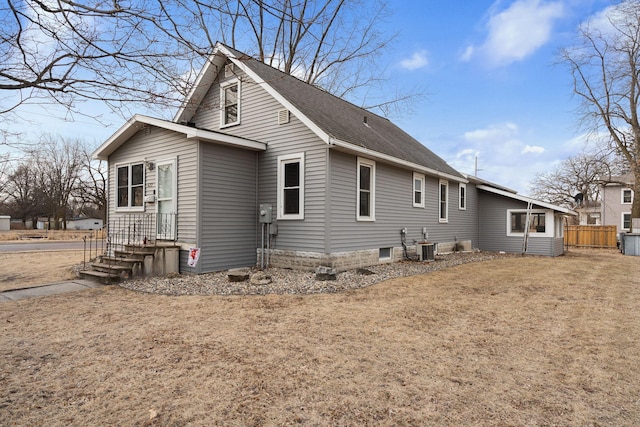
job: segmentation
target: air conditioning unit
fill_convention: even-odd
[[[435,243],[418,243],[416,246],[416,250],[420,261],[435,261]]]

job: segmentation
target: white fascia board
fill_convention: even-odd
[[[220,143],[253,150],[258,151],[265,151],[267,148],[267,144],[257,141],[251,140],[217,132],[193,128],[181,125],[188,128],[185,134],[188,139],[196,139],[207,142]]]
[[[187,139],[197,139],[208,142],[220,143],[253,150],[262,151],[266,150],[267,145],[264,143],[221,133],[199,129],[169,121],[150,117],[142,115],[135,115],[130,119],[104,143],[93,152],[92,157],[99,160],[107,160],[108,156],[123,144],[137,132],[140,130],[139,124],[152,126],[184,134]]]
[[[551,204],[551,203],[540,201],[529,197],[516,194],[508,192],[488,186],[484,185],[477,185],[476,188],[499,195],[513,199],[529,203],[530,202],[535,205],[570,215],[577,216],[578,213],[570,209]]]
[[[330,144],[330,136],[307,117],[285,98],[280,93],[274,89],[265,81],[256,74],[240,60],[235,57],[231,52],[224,48],[221,44],[219,47],[219,51],[226,55],[231,61],[253,80],[263,88],[273,97],[294,115],[323,141],[328,144]]]
[[[216,67],[215,60],[218,49],[214,49],[214,53],[208,57],[202,69],[197,77],[184,101],[174,117],[173,121],[178,123],[186,120],[190,120],[193,115],[194,111],[188,111],[194,109],[193,99],[199,96],[202,98],[206,94],[214,80],[218,71]],[[191,115],[188,119],[184,119],[187,114]]]
[[[400,159],[390,155],[385,154],[333,138],[330,137],[329,144],[334,146],[343,148],[350,151],[358,153],[358,154],[375,160],[379,160],[398,165],[404,168],[410,169],[417,172],[421,172],[426,174],[448,180],[463,183],[469,182],[465,178],[456,176],[439,171],[411,162]]]

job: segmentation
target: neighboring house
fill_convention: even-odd
[[[460,173],[419,142],[387,120],[262,63],[219,43],[172,122],[137,114],[96,150],[94,157],[109,161],[108,217],[109,233],[117,233],[120,227],[139,227],[149,217],[154,224],[140,240],[167,240],[180,246],[180,270],[201,273],[257,264],[258,255],[268,247],[269,265],[310,269],[323,264],[342,270],[403,259],[402,228],[410,253],[415,253],[415,242],[425,240],[436,243],[440,252],[459,248],[457,242],[485,250],[521,252],[525,234],[529,236],[527,253],[555,256],[562,254],[562,214],[576,215],[573,211],[520,196],[505,188]],[[187,268],[189,248],[201,248],[197,267]],[[528,234],[524,231],[527,215],[531,220]]]
[[[612,177],[611,182],[602,186],[602,204],[601,221],[602,225],[616,225],[618,233],[625,232],[631,232],[631,213],[634,196],[633,186],[634,178],[632,172],[621,176]]]
[[[575,207],[574,211],[578,213],[579,216],[577,224],[580,225],[601,225],[602,205],[600,201],[587,201],[589,202],[584,202]]]

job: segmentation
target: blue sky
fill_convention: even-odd
[[[426,98],[415,104],[411,115],[393,118],[394,122],[438,154],[459,171],[472,174],[477,156],[480,177],[514,189],[523,194],[529,194],[529,184],[537,173],[550,169],[566,158],[582,151],[585,142],[577,123],[576,102],[571,93],[571,80],[567,69],[557,64],[557,49],[571,44],[572,37],[579,22],[596,15],[611,5],[610,1],[586,0],[448,1],[418,0],[406,1],[389,1],[394,13],[384,25],[385,30],[399,33],[396,43],[381,63],[394,78],[393,84],[418,85],[426,90]],[[88,118],[76,115],[66,120],[51,118],[51,108],[26,107],[21,114],[31,120],[31,125],[18,129],[35,136],[45,132],[83,139],[97,147],[125,122],[120,117],[111,115],[97,103],[82,106],[89,115],[101,114],[103,126]],[[64,113],[57,113],[56,117],[64,117]]]
[[[610,1],[551,1],[529,0],[507,1],[429,1],[397,2],[395,15],[390,25],[403,27],[393,61],[397,72],[407,81],[421,81],[427,89],[428,96],[411,117],[395,121],[403,128],[438,154],[459,171],[473,174],[477,156],[480,177],[514,189],[523,194],[529,193],[529,184],[537,173],[550,169],[566,158],[581,151],[585,145],[584,130],[578,129],[577,100],[571,95],[572,82],[567,69],[558,64],[558,49],[571,44],[577,25],[611,5]]]

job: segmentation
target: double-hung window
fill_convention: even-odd
[[[631,204],[633,201],[633,190],[626,188],[622,190],[621,199],[621,203],[624,204]]]
[[[462,210],[466,210],[467,200],[466,188],[466,184],[460,182],[459,187],[459,209]]]
[[[220,84],[220,101],[221,109],[220,126],[222,127],[240,124],[240,81],[237,79],[233,79]]]
[[[622,230],[627,232],[631,232],[632,223],[631,218],[631,213],[626,212],[628,213],[622,213]]]
[[[277,201],[277,214],[278,219],[304,219],[304,153],[278,156],[278,167],[277,184],[278,188]]]
[[[448,181],[444,180],[439,180],[439,222],[444,223],[448,223]]]
[[[356,218],[360,221],[375,221],[375,162],[367,159],[359,158],[357,160],[357,207]]]
[[[131,163],[133,164],[119,165],[116,166],[117,198],[117,204],[116,208],[122,210],[143,210],[144,188],[144,163]]]
[[[417,173],[413,172],[413,207],[425,207],[425,200],[424,196],[425,186],[425,175]]]

